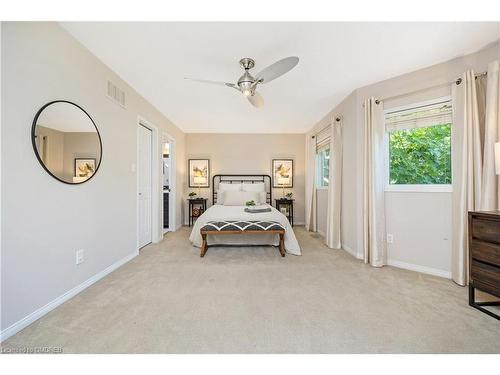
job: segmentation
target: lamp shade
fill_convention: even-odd
[[[290,181],[290,178],[288,177],[278,177],[277,181],[278,185],[288,185]]]
[[[495,165],[496,173],[498,176],[500,173],[500,142],[496,142],[494,146],[495,161]]]
[[[197,185],[202,185],[206,184],[206,180],[207,181],[206,177],[202,176],[195,176],[194,179],[194,183]]]

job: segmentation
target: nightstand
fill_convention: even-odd
[[[207,198],[194,198],[192,199],[187,199],[188,203],[189,221],[189,226],[193,226],[194,220],[198,218],[202,213],[206,211]]]
[[[285,198],[281,198],[279,199],[275,199],[275,205],[277,210],[283,213],[287,217],[289,221],[292,226],[294,225],[293,219],[294,213],[294,199]]]

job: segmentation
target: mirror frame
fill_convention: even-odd
[[[103,150],[101,137],[97,126],[92,118],[82,107],[75,103],[70,101],[64,100],[54,100],[43,105],[37,112],[32,122],[31,135],[32,144],[36,157],[38,161],[46,172],[51,176],[57,180],[63,183],[70,185],[79,185],[87,182],[91,180],[97,173],[101,164],[102,160]],[[45,165],[42,160],[38,152],[36,144],[36,131],[37,121],[44,109],[51,105],[56,103],[64,103],[72,105],[83,111],[90,120],[96,130],[99,142],[100,150],[100,156],[99,161],[93,174],[89,178],[84,181],[75,183],[66,181],[53,174]]]

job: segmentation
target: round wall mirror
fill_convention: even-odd
[[[38,111],[33,121],[31,134],[33,147],[38,160],[46,171],[59,181],[70,184],[79,184],[87,181],[95,175],[101,162],[102,146],[100,135],[94,121],[86,111],[76,104],[68,101],[59,100],[48,103]]]

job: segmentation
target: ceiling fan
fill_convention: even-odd
[[[194,81],[205,83],[228,86],[237,90],[243,94],[253,106],[259,108],[263,106],[264,102],[263,98],[256,90],[258,84],[265,84],[279,77],[294,68],[299,63],[299,58],[295,56],[291,56],[282,59],[267,67],[254,76],[248,71],[255,66],[255,61],[250,58],[242,58],[239,62],[240,66],[245,70],[244,74],[239,78],[236,84],[224,82],[189,78],[184,78]]]

